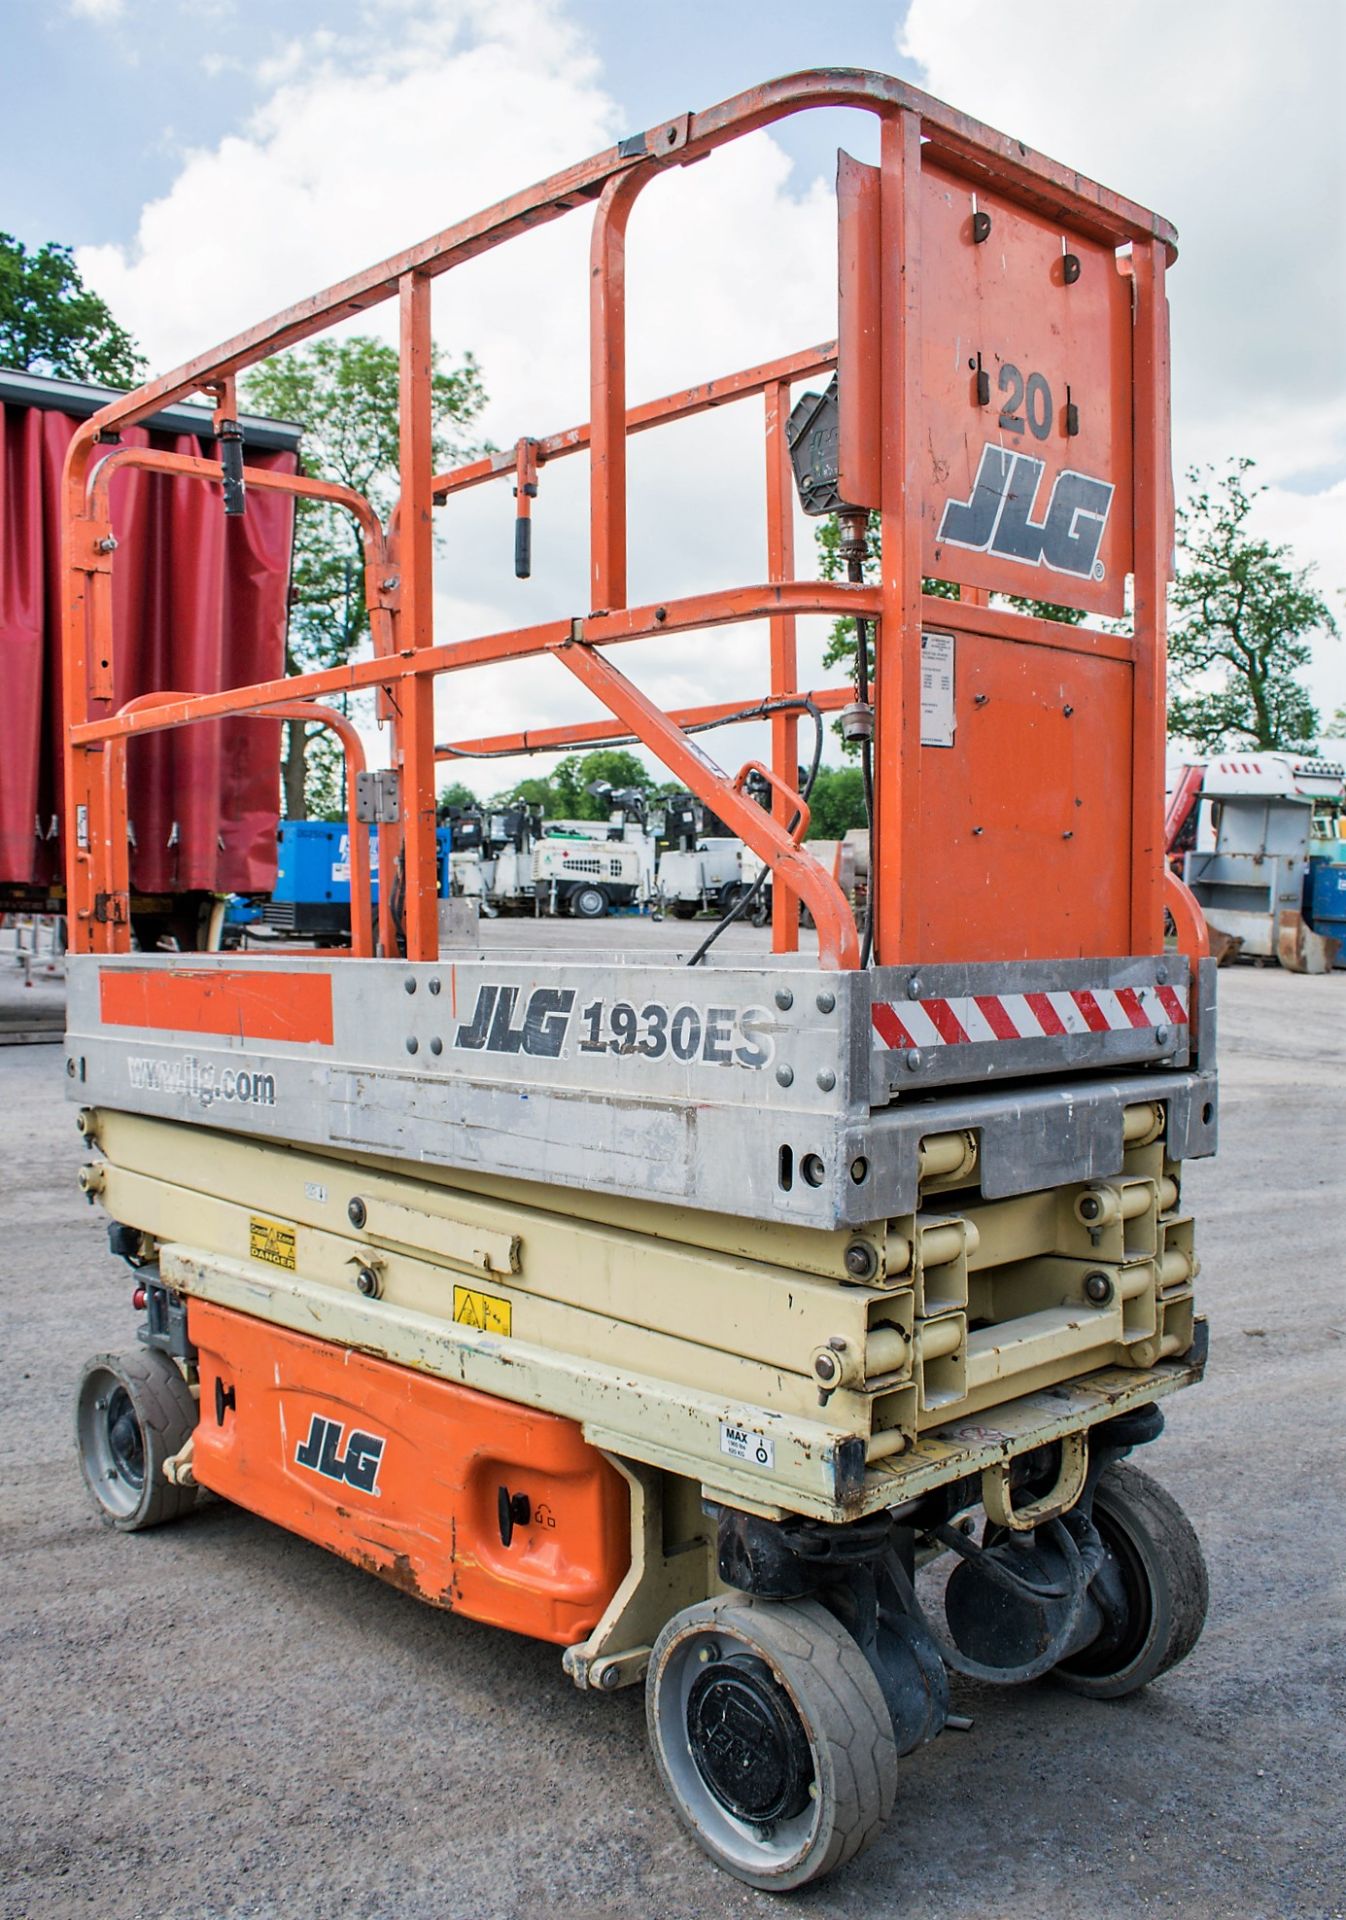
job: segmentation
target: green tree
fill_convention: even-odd
[[[1169,734],[1210,752],[1238,744],[1260,749],[1299,748],[1312,739],[1319,720],[1307,690],[1295,676],[1311,660],[1311,635],[1337,636],[1337,625],[1325,600],[1311,585],[1312,567],[1294,568],[1288,547],[1253,537],[1248,526],[1258,496],[1267,489],[1245,482],[1256,462],[1241,456],[1223,470],[1192,468],[1187,477],[1195,492],[1176,513],[1178,572],[1170,592],[1169,678],[1178,691],[1169,701]]]
[[[841,839],[849,829],[863,827],[866,823],[862,773],[858,766],[833,767],[820,766],[809,797],[810,815],[808,839]]]
[[[815,535],[819,551],[819,572],[821,579],[833,581],[845,578],[846,562],[841,550],[841,524],[834,513],[819,521]],[[842,666],[848,678],[855,678],[857,645],[855,622],[849,616],[834,621],[823,657],[823,667]],[[1032,616],[1069,625],[1078,625],[1084,618],[1082,611],[1052,603],[1042,602],[1015,595],[999,595],[995,597],[1006,606]],[[875,585],[880,577],[880,515],[872,511],[868,524],[868,552],[862,568],[865,584]],[[938,598],[957,600],[961,593],[956,583],[926,577],[921,584],[925,593]],[[843,749],[852,756],[859,748],[848,742]],[[873,677],[875,662],[871,652],[870,670]],[[839,733],[839,722],[833,722],[833,730]]]
[[[606,820],[610,810],[608,801],[588,792],[589,785],[604,782],[614,789],[635,787],[648,797],[653,795],[655,784],[649,770],[635,754],[625,749],[597,748],[584,755],[567,755],[559,761],[550,776],[526,778],[494,798],[493,804],[500,805],[516,800],[543,805],[545,817],[584,820]]]
[[[396,347],[360,334],[340,341],[325,338],[277,356],[246,374],[242,393],[250,408],[304,427],[300,469],[310,476],[345,485],[368,499],[381,520],[386,520],[399,494],[399,362]],[[297,503],[287,660],[289,674],[342,664],[367,635],[362,547],[354,520],[343,511],[319,502],[301,500]],[[478,415],[486,397],[472,356],[451,368],[435,348],[432,365],[433,459],[437,470],[476,451],[462,436]],[[303,819],[308,809],[307,768],[314,728],[296,723],[288,727],[283,782],[286,816]]]
[[[49,242],[33,253],[8,233],[0,232],[0,365],[65,378],[134,386],[143,378],[146,364],[130,334],[116,322],[105,302],[84,284],[68,246]]]
[[[474,791],[459,780],[448,784],[439,791],[437,804],[441,811],[451,807],[472,808],[480,804],[479,798]]]

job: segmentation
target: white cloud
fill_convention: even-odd
[[[1174,468],[1251,453],[1270,489],[1257,508],[1258,531],[1291,544],[1299,561],[1316,563],[1320,588],[1346,588],[1346,517],[1340,506],[1346,471],[1346,397],[1342,345],[1346,332],[1346,249],[1339,211],[1344,181],[1340,89],[1346,65],[1346,13],[1337,0],[1301,0],[1273,16],[1260,0],[1111,0],[1107,6],[1073,7],[1049,0],[913,0],[898,45],[923,68],[930,91],[1175,221],[1180,255],[1169,276],[1173,345]],[[1346,700],[1346,645],[1324,642],[1312,677],[1316,696],[1327,706]]]
[[[102,24],[112,22],[125,17],[126,0],[67,0],[68,10],[73,17]]]
[[[266,103],[243,131],[187,158],[168,195],[144,209],[133,246],[84,249],[79,265],[162,369],[264,315],[506,195],[628,132],[600,82],[593,57],[556,4],[534,0],[505,12],[478,3],[421,10],[412,2],[366,43],[315,33],[281,54]],[[834,330],[834,214],[829,193],[792,193],[785,154],[761,134],[704,164],[653,181],[629,229],[629,381],[636,400],[827,338]],[[481,429],[501,446],[587,418],[588,211],[580,210],[436,281],[435,334],[447,351],[477,354],[491,398]],[[631,597],[667,596],[763,576],[761,400],[633,441],[630,496]],[[436,632],[443,639],[577,613],[587,608],[587,459],[583,455],[545,469],[535,513],[536,581],[512,579],[512,500],[507,483],[462,496],[443,511]],[[591,697],[554,662],[452,677],[438,693],[441,737],[599,717]],[[763,693],[767,687],[765,631],[720,633],[622,652],[623,668],[669,705]],[[391,332],[395,311],[389,305],[360,316],[359,328]],[[725,740],[735,759],[764,749],[745,735]],[[808,528],[801,529],[801,569],[813,571]],[[482,771],[491,787],[507,770]]]
[[[1336,231],[1322,143],[1334,107],[1314,104],[1326,68],[1242,0],[1168,10],[1157,0],[1116,0],[1110,9],[1069,10],[1049,0],[913,0],[905,44],[937,93],[1174,216],[1185,232],[1174,276],[1177,463],[1251,450],[1272,482],[1263,524],[1321,565],[1324,585],[1346,581],[1346,556],[1329,494],[1346,422],[1324,284]],[[132,246],[83,249],[78,263],[161,369],[628,133],[592,50],[556,0],[372,0],[361,32],[310,31],[279,51],[261,76],[267,98],[248,123],[214,147],[188,153],[168,194],[145,208]],[[779,145],[763,133],[650,185],[628,234],[630,391],[634,401],[827,338],[835,327],[834,212],[830,187],[799,191]],[[476,353],[491,397],[482,429],[501,446],[587,417],[588,211],[579,210],[435,282],[435,335],[449,353]],[[763,576],[761,402],[754,400],[631,442],[631,597],[668,596]],[[512,580],[512,500],[506,483],[461,496],[445,510],[437,582],[438,636],[445,639],[584,611],[587,605],[587,459],[546,467],[535,511],[535,581]],[[441,738],[591,716],[594,703],[556,662],[453,676],[438,694]],[[621,666],[669,706],[760,692],[766,685],[765,632],[732,630],[621,650]],[[822,622],[801,635],[802,683],[819,684]],[[1288,103],[1295,140],[1266,138],[1266,94]],[[726,755],[763,752],[746,733],[722,736]],[[812,572],[811,527],[799,519],[799,572]],[[392,307],[361,315],[360,329],[391,331]],[[487,788],[508,776],[504,766],[480,771]]]

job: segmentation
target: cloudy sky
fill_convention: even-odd
[[[71,241],[84,271],[162,371],[256,319],[629,133],[799,66],[859,64],[895,73],[1173,219],[1181,236],[1172,276],[1175,468],[1251,453],[1269,490],[1258,510],[1261,529],[1316,565],[1323,589],[1346,588],[1346,280],[1342,219],[1346,5],[1340,0],[1114,0],[855,0],[845,11],[808,0],[682,0],[676,9],[608,0],[9,0],[0,223],[30,243]],[[813,114],[736,144],[705,165],[669,174],[640,204],[630,232],[630,390],[633,401],[830,337],[835,329],[835,148],[874,158],[873,123],[859,114]],[[476,354],[491,400],[481,428],[499,445],[585,419],[587,214],[579,213],[436,282],[435,332],[447,352]],[[630,475],[633,601],[762,577],[760,408],[754,402],[635,441]],[[514,582],[509,487],[483,488],[448,507],[436,578],[439,639],[585,610],[584,460],[546,470],[535,516],[535,580]],[[454,677],[440,692],[439,737],[593,716],[589,698],[555,662]],[[765,635],[742,629],[626,654],[622,663],[667,705],[754,693],[765,684]],[[1321,646],[1310,679],[1324,716],[1346,700],[1346,641]],[[801,635],[804,683],[819,683],[820,630]],[[801,573],[811,565],[810,529],[800,521]],[[361,321],[366,330],[392,325],[386,307]],[[760,751],[745,729],[726,752]],[[493,765],[479,783],[494,789],[510,770]]]

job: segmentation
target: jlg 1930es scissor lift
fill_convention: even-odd
[[[796,75],[642,133],[264,323],[105,409],[75,437],[66,472],[65,641],[72,954],[67,1069],[115,1250],[139,1266],[140,1348],[89,1362],[78,1405],[79,1449],[94,1498],[127,1531],[182,1515],[205,1487],[344,1555],[432,1603],[554,1642],[579,1687],[646,1686],[654,1762],[683,1822],[717,1863],[759,1888],[797,1888],[875,1838],[894,1802],[899,1759],[945,1725],[949,1669],[1009,1685],[1048,1674],[1100,1700],[1134,1692],[1190,1651],[1206,1611],[1201,1551],[1177,1505],[1124,1456],[1160,1432],[1162,1397],[1200,1378],[1205,1350],[1181,1163],[1215,1148],[1213,985],[1199,912],[1163,864],[1164,595],[1171,541],[1165,276],[1174,236],[1161,219],[884,75],[829,70]],[[542,656],[586,685],[603,716],[590,726],[453,743],[460,754],[634,736],[762,859],[773,881],[772,955],[440,954],[435,910],[435,677]],[[345,740],[352,824],[352,955],[132,953],[127,920],[125,754],[144,735],[237,715],[323,717]],[[790,113],[840,104],[878,118],[880,163],[840,159],[837,341],[636,406],[625,391],[624,239],[637,200],[666,174]],[[109,481],[128,464],[214,484],[235,513],[255,488],[319,496],[350,509],[365,541],[372,659],[198,698],[173,689],[115,710]],[[590,420],[440,475],[431,467],[430,296],[435,277],[545,221],[586,208],[592,221]],[[251,468],[230,431],[240,370],[386,298],[400,303],[402,503],[390,526],[342,489]],[[627,438],[714,405],[758,402],[765,415],[766,582],[632,607],[627,603]],[[432,508],[497,476],[517,486],[521,573],[539,474],[586,450],[592,479],[590,608],[521,630],[438,641],[432,629]],[[798,724],[839,708],[869,772],[873,858],[863,921],[802,845]],[[670,657],[688,630],[762,621],[770,687],[731,704],[666,715],[624,671],[652,643]],[[222,464],[116,445],[116,430],[197,389],[216,399]],[[857,685],[807,694],[797,684],[795,619],[817,613],[858,623]],[[795,578],[792,484],[809,510],[840,512],[849,583]],[[766,705],[773,763],[724,775],[689,735]],[[389,769],[365,773],[359,736],[325,700],[373,688],[393,746]],[[1007,595],[1131,621],[1065,625],[995,603]],[[918,1567],[954,1554],[938,1623],[917,1594]],[[385,885],[372,912],[360,820],[377,820]],[[858,560],[877,517],[882,581],[864,585]]]

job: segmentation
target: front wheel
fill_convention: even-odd
[[[1130,1696],[1187,1657],[1200,1637],[1208,1608],[1208,1575],[1198,1537],[1179,1505],[1161,1485],[1135,1465],[1117,1463],[1100,1474],[1091,1512],[1108,1557],[1099,1597],[1104,1600],[1105,1628],[1096,1640],[1053,1670],[1053,1676],[1072,1691],[1101,1700]]]
[[[815,1599],[786,1602],[754,1599],[734,1594],[689,1607],[667,1623],[653,1650],[647,1682],[647,1724],[656,1767],[681,1821],[708,1856],[737,1879],[765,1891],[787,1891],[815,1881],[856,1855],[876,1838],[894,1805],[897,1755],[891,1720],[878,1680],[857,1642]]]
[[[135,1531],[179,1518],[194,1507],[197,1489],[175,1485],[164,1478],[163,1465],[183,1447],[197,1425],[197,1403],[172,1358],[155,1349],[123,1355],[99,1354],[85,1364],[76,1400],[76,1437],[80,1463],[87,1486],[103,1518],[121,1531]]]
[[[595,918],[604,917],[608,914],[609,903],[607,893],[600,885],[584,885],[575,888],[570,895],[569,907],[572,915],[583,918]]]

